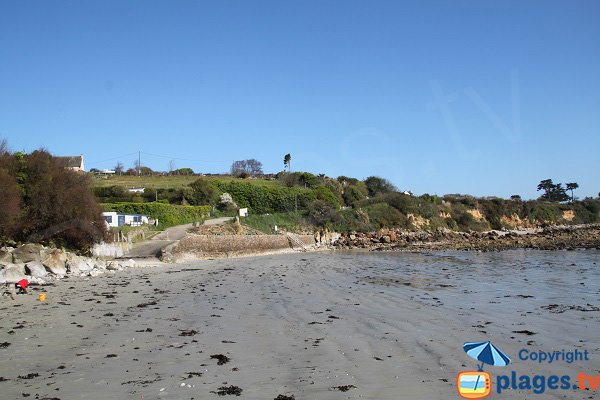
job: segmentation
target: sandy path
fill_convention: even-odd
[[[464,341],[489,339],[502,344],[502,349],[513,355],[533,337],[535,345],[546,349],[577,345],[598,352],[599,342],[597,331],[600,313],[570,312],[554,314],[541,310],[539,305],[557,302],[584,303],[598,297],[598,289],[584,288],[579,292],[560,293],[566,288],[551,275],[526,287],[517,286],[525,277],[523,271],[502,278],[511,281],[514,291],[491,281],[499,276],[484,268],[493,256],[481,255],[481,259],[469,260],[445,253],[435,256],[404,254],[399,271],[397,255],[301,254],[200,262],[193,264],[130,270],[91,280],[68,279],[48,288],[48,302],[38,303],[33,296],[21,296],[17,302],[2,301],[0,309],[4,314],[0,330],[0,343],[11,343],[0,351],[3,361],[0,368],[2,398],[21,398],[22,394],[59,399],[216,399],[218,387],[234,385],[243,389],[241,399],[273,399],[280,394],[293,395],[298,399],[416,399],[440,399],[457,398],[454,380],[457,372],[476,368],[460,347]],[[459,287],[460,282],[472,277],[494,277],[480,289]],[[519,372],[544,373],[557,372],[555,367],[520,365]],[[557,392],[545,394],[542,398],[588,398],[589,394]],[[530,398],[518,391],[502,393],[502,398],[515,399]],[[560,371],[576,375],[577,366],[561,365]],[[231,359],[221,366],[211,356],[221,354]],[[511,332],[526,329],[540,333],[532,337]],[[586,368],[599,370],[598,356]],[[345,392],[333,388],[344,385],[356,386]],[[30,374],[40,374],[29,379],[19,378]]]

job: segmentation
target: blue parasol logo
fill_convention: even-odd
[[[483,372],[483,365],[486,364],[494,366],[505,366],[510,363],[511,359],[498,348],[489,341],[484,342],[466,342],[463,346],[464,351],[471,357],[481,362],[481,365],[478,365],[478,370]]]

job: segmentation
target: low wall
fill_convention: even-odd
[[[213,235],[199,235],[189,234],[177,243],[176,243],[163,250],[163,260],[173,262],[195,259],[209,258],[232,257],[289,251],[299,248],[291,246],[290,240],[286,236],[280,235],[254,235],[250,236],[240,235],[225,235],[221,236]],[[297,238],[307,247],[313,248],[316,242],[313,235],[297,235]]]
[[[91,249],[92,253],[95,257],[110,258],[116,258],[121,257],[130,250],[130,243],[126,242],[116,242],[112,243],[103,243],[97,244]]]

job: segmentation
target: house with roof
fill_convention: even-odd
[[[78,172],[85,172],[84,159],[83,155],[78,156],[68,156],[54,157],[66,168]]]

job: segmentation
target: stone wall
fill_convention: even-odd
[[[193,234],[187,236],[176,243],[163,250],[162,261],[174,262],[194,259],[228,257],[251,255],[289,251],[293,251],[296,247],[291,245],[290,241],[285,235],[221,235],[197,235]],[[298,239],[308,248],[313,248],[315,245],[315,239],[313,235],[297,235]]]

